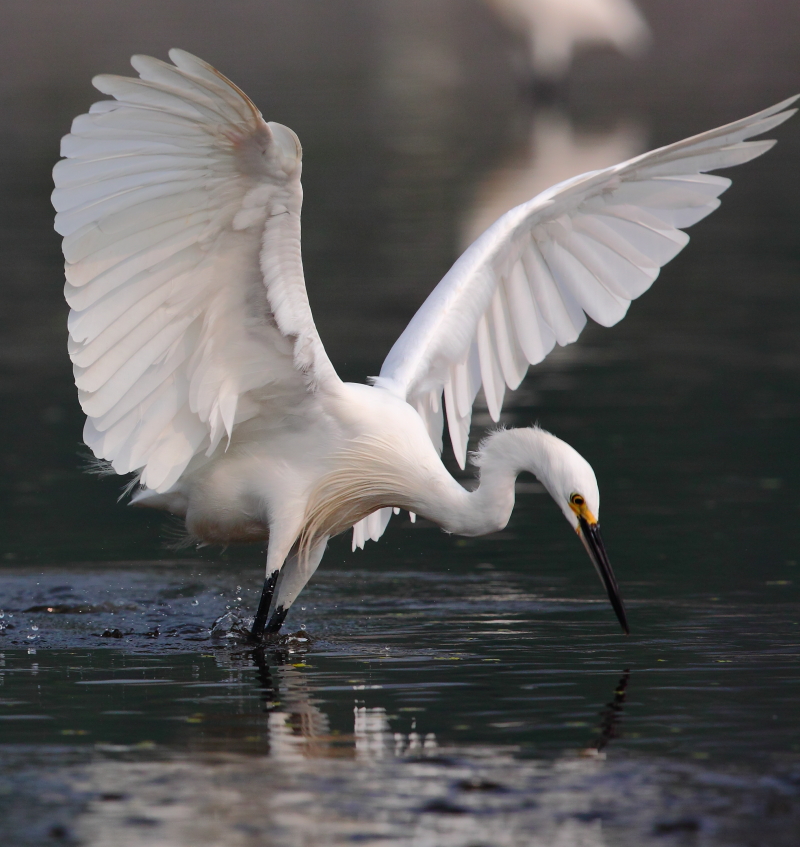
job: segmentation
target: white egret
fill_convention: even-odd
[[[289,608],[320,562],[329,537],[354,526],[354,546],[380,537],[394,507],[422,515],[448,532],[476,536],[504,528],[514,505],[514,479],[522,470],[536,474],[580,537],[598,571],[623,629],[628,630],[623,604],[599,534],[599,489],[591,467],[573,448],[538,427],[495,431],[486,437],[474,457],[480,485],[468,492],[447,472],[440,458],[445,408],[455,457],[464,467],[473,401],[482,386],[490,414],[498,421],[506,385],[512,389],[556,345],[575,341],[589,316],[606,326],[616,323],[689,239],[681,230],[711,213],[730,180],[704,172],[741,163],[768,151],[774,141],[745,141],[787,120],[794,97],[748,118],[557,185],[505,214],[466,250],[416,313],[370,386],[341,382],[316,332],[305,288],[300,250],[301,146],[292,130],[266,121],[246,95],[209,65],[181,50],[171,50],[172,65],[141,55],[131,59],[140,79],[99,75],[93,85],[116,99],[99,102],[74,122],[54,171],[56,228],[64,237],[71,354],[89,448],[120,474],[137,473],[133,503],[182,515],[192,536],[208,542],[268,540],[265,585],[252,633],[278,632]]]

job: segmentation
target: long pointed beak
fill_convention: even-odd
[[[584,517],[579,514],[579,534],[582,542],[608,594],[609,599],[624,632],[630,635],[625,609],[616,579],[607,556],[600,534],[598,523],[591,523]]]

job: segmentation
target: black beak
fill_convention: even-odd
[[[630,634],[625,609],[615,577],[609,561],[600,535],[599,524],[590,524],[584,517],[579,517],[580,531],[580,537],[607,592],[612,606],[623,630],[626,634]]]

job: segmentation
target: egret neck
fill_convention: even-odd
[[[495,431],[483,441],[473,459],[480,471],[478,488],[470,493],[457,485],[449,489],[450,497],[441,497],[442,491],[436,491],[434,497],[423,497],[416,510],[449,532],[467,536],[478,536],[503,529],[507,524],[514,506],[514,484],[519,473],[526,471],[536,476],[556,502],[584,545],[607,593],[623,630],[629,632],[624,604],[599,531],[599,491],[595,475],[587,461],[568,444],[539,427]]]

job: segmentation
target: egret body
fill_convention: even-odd
[[[407,509],[454,533],[475,536],[504,528],[514,507],[514,480],[522,470],[536,474],[584,543],[624,630],[629,631],[623,604],[599,534],[599,492],[593,469],[572,447],[538,427],[495,431],[485,438],[474,457],[480,485],[468,492],[446,470],[440,459],[445,412],[455,457],[464,468],[473,401],[482,387],[491,417],[498,421],[506,387],[516,389],[527,371],[555,346],[575,341],[589,316],[605,326],[615,324],[688,240],[682,229],[711,213],[731,181],[705,172],[745,162],[768,150],[773,141],[747,141],[788,119],[793,98],[749,118],[557,185],[503,215],[468,248],[423,304],[391,351],[371,386],[341,382],[316,332],[305,288],[300,248],[301,146],[293,131],[265,121],[250,99],[211,66],[183,51],[172,50],[170,64],[138,55],[131,60],[139,79],[100,75],[93,84],[114,99],[100,102],[74,121],[54,171],[56,228],[64,237],[71,358],[86,423],[83,438],[118,474],[137,474],[132,503],[178,514],[198,542],[267,541],[267,576],[252,633],[278,632],[289,608],[320,562],[329,537],[353,527],[354,548],[381,535],[394,509]]]

